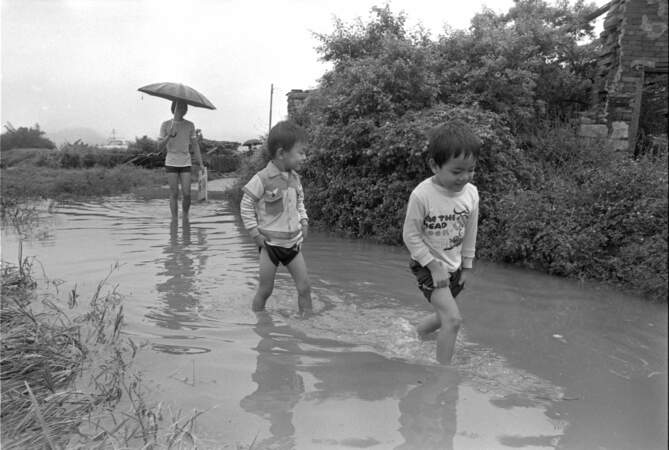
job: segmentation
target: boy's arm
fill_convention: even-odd
[[[443,288],[449,286],[449,273],[445,266],[437,259],[433,257],[423,239],[423,232],[422,228],[424,219],[426,214],[426,209],[424,203],[412,192],[409,201],[403,229],[403,239],[411,254],[412,259],[418,262],[421,266],[426,267],[430,270],[435,288]]]
[[[258,230],[258,224],[256,215],[255,210],[255,204],[258,202],[252,196],[245,192],[244,191],[240,205],[240,213],[244,226],[249,232],[250,236],[254,238],[260,234]]]
[[[475,248],[478,224],[478,212],[479,206],[477,197],[477,201],[471,211],[466,227],[462,245],[462,267],[465,269],[471,269],[473,265],[473,261],[475,256]]]
[[[297,190],[297,210],[299,217],[300,222],[303,226],[303,227],[308,225],[308,217],[306,209],[304,203],[304,191],[301,184]]]
[[[425,206],[421,200],[413,193],[412,193],[409,199],[403,230],[403,240],[410,253],[412,258],[422,266],[426,266],[435,259],[430,252],[422,237],[423,233],[422,227],[425,216]]]
[[[255,207],[262,195],[264,189],[261,181],[257,174],[242,188],[243,194],[240,206],[240,213],[244,227],[246,228],[252,238],[257,239],[261,234],[258,229],[258,222],[256,214]]]

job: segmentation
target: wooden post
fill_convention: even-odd
[[[643,96],[643,92],[645,81],[645,70],[641,69],[640,77],[637,81],[637,83],[632,112],[632,116],[628,134],[628,139],[629,145],[628,150],[632,155],[636,156],[635,152],[639,128],[639,121]]]
[[[270,97],[269,117],[269,121],[268,134],[271,129],[272,125],[272,118],[273,98],[273,84],[271,84]]]

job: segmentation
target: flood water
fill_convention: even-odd
[[[198,419],[196,433],[202,448],[245,448],[254,442],[254,449],[573,449],[666,449],[667,437],[667,308],[613,290],[479,261],[471,282],[458,300],[466,323],[458,340],[453,366],[445,369],[434,362],[435,341],[419,342],[412,326],[431,309],[417,289],[407,266],[408,256],[403,248],[378,245],[313,233],[303,247],[310,272],[316,316],[308,319],[296,318],[296,293],[288,273],[281,268],[267,314],[257,316],[249,310],[256,285],[257,251],[226,201],[214,200],[193,206],[190,222],[171,226],[167,199],[142,200],[127,196],[86,203],[68,203],[45,210],[40,227],[24,244],[24,255],[37,257],[50,279],[62,279],[61,294],[75,286],[84,300],[116,262],[121,263],[109,280],[125,297],[126,335],[145,345],[135,360],[156,401],[165,401],[184,411],[209,410]],[[3,260],[15,260],[18,240],[10,228],[2,230]]]

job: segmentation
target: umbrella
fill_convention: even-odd
[[[261,140],[257,139],[250,139],[241,144],[244,146],[248,146],[261,145],[263,142]]]
[[[138,89],[140,92],[174,101],[181,101],[193,106],[215,110],[215,106],[203,95],[191,87],[179,83],[165,82],[162,83],[156,83],[144,86]]]

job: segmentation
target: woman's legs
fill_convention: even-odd
[[[182,206],[184,218],[188,216],[191,201],[191,177],[190,168],[187,169],[189,170],[180,172],[179,175],[181,185],[182,197]]]
[[[178,186],[179,174],[175,172],[168,172],[167,174],[168,182],[170,190],[170,207],[172,219],[176,219],[178,216]]]

